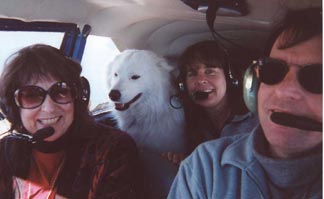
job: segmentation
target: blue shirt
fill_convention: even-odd
[[[251,134],[240,134],[236,136],[230,136],[206,142],[198,146],[196,150],[187,158],[182,162],[177,175],[171,187],[168,197],[168,199],[234,199],[238,198],[243,199],[267,199],[279,194],[270,192],[274,190],[269,185],[269,178],[265,170],[260,162],[260,157],[256,158],[257,148],[256,150],[257,143],[264,142],[262,128],[255,128]],[[322,150],[314,157],[303,157],[299,159],[285,160],[272,159],[269,163],[277,165],[277,171],[272,172],[280,173],[282,168],[286,168],[293,160],[294,165],[302,164],[298,169],[291,167],[296,172],[292,172],[289,176],[284,176],[286,178],[299,176],[300,180],[306,175],[321,176],[322,172],[321,161],[322,163]],[[320,177],[316,179],[311,177],[309,182],[303,184],[308,187],[302,190],[295,188],[296,193],[303,191],[302,195],[306,198],[321,198],[322,194],[322,182]],[[294,189],[294,185],[293,185],[288,189]],[[257,156],[263,156],[259,152]],[[311,161],[316,163],[309,164]]]

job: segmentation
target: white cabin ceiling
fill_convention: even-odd
[[[77,23],[81,27],[85,24],[91,25],[92,29],[91,34],[95,35],[112,37],[118,44],[121,49],[126,48],[150,49],[161,55],[177,55],[182,52],[185,47],[200,40],[212,38],[206,23],[205,14],[192,9],[179,0],[71,0],[0,0],[0,17],[17,18],[29,21],[36,20],[41,21],[45,20]],[[215,22],[214,26],[217,31],[225,37],[239,44],[258,49],[261,49],[270,30],[282,17],[287,7],[297,9],[308,7],[321,6],[321,0],[247,0],[249,15],[242,17],[231,17],[217,16]]]

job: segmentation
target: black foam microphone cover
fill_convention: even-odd
[[[54,128],[52,127],[47,127],[45,128],[39,129],[39,130],[35,132],[35,135],[34,133],[32,140],[33,138],[33,142],[42,142],[45,138],[49,137],[54,134]]]
[[[207,92],[199,91],[197,91],[192,94],[192,95],[195,101],[196,100],[204,100],[208,98],[209,93]]]
[[[304,130],[313,131],[317,131],[322,132],[322,123],[306,117],[292,115],[290,114],[278,112],[273,112],[270,117],[273,122],[280,125],[296,128]]]

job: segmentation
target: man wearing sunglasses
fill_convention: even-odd
[[[322,14],[321,10],[313,8],[305,10],[295,11],[288,14],[271,47],[269,57],[261,58],[254,62],[252,70],[259,84],[257,92],[257,111],[261,126],[253,130],[251,134],[224,138],[202,144],[181,164],[179,171],[171,188],[168,199],[181,198],[290,198],[322,198]]]

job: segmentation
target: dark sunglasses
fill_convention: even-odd
[[[289,71],[289,67],[286,62],[279,60],[271,58],[262,58],[255,62],[255,66],[257,76],[261,82],[270,85],[274,85],[280,83],[284,78]],[[299,70],[297,76],[299,84],[306,90],[312,93],[317,94],[322,94],[322,64],[311,64],[303,67]]]
[[[21,88],[16,90],[14,94],[16,105],[21,108],[26,109],[33,109],[40,106],[45,100],[47,94],[50,96],[53,101],[59,104],[67,104],[73,102],[76,97],[76,91],[75,87],[71,86],[70,86],[65,82],[58,82],[54,84],[47,90],[45,90],[42,88],[37,86],[31,85],[26,86],[22,87]]]

